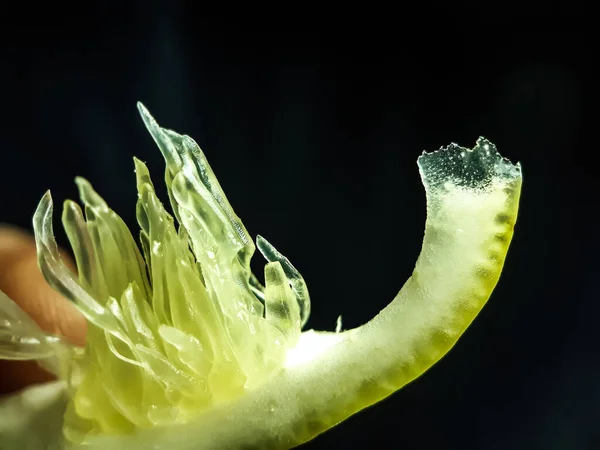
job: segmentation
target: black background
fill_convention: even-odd
[[[334,22],[316,31],[268,31],[248,23],[208,20],[193,4],[133,2],[114,11],[106,4],[80,17],[18,29],[0,44],[0,220],[30,228],[31,215],[44,191],[50,187],[57,204],[76,195],[74,176],[85,176],[130,226],[135,227],[134,155],[147,162],[157,186],[163,175],[163,161],[137,114],[135,101],[142,100],[162,125],[192,136],[203,148],[231,202],[253,236],[260,232],[291,260],[308,282],[314,305],[309,327],[332,330],[340,313],[347,329],[369,320],[392,299],[410,273],[419,251],[425,216],[425,200],[416,165],[418,154],[454,142],[471,147],[480,134],[495,142],[503,155],[523,164],[524,181],[519,222],[503,275],[490,301],[454,349],[427,374],[383,402],[355,416],[303,447],[307,449],[352,448],[486,450],[524,449],[573,450],[600,448],[600,369],[596,326],[600,311],[595,275],[598,269],[597,198],[592,91],[596,73],[592,38],[580,27],[571,31],[516,31],[477,20],[468,27],[446,25],[379,27],[376,22],[337,29]],[[254,268],[262,274],[258,256]]]

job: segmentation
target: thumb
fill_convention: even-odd
[[[85,319],[73,305],[47,284],[38,268],[35,241],[29,234],[16,228],[4,226],[0,226],[0,289],[14,301],[46,332],[62,336],[75,345],[84,345],[87,326]],[[33,361],[14,361],[0,360],[0,395],[16,391],[30,385],[52,380],[52,375],[46,372]],[[72,261],[66,254],[61,255],[68,267],[75,267]]]

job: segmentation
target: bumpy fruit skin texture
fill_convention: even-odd
[[[95,449],[234,449],[238,448],[285,449],[306,442],[356,412],[382,399],[422,374],[448,352],[488,300],[500,276],[516,222],[522,178],[520,167],[502,158],[491,143],[481,137],[473,150],[453,145],[421,156],[418,162],[427,197],[427,218],[422,250],[413,273],[393,301],[365,326],[342,332],[300,331],[310,312],[310,300],[305,281],[287,259],[259,235],[256,245],[266,259],[264,287],[251,272],[248,264],[256,248],[239,218],[235,215],[199,146],[190,138],[160,127],[141,104],[141,116],[166,160],[165,178],[174,218],[157,198],[146,165],[135,159],[138,199],[139,246],[125,225],[84,179],[77,179],[84,210],[72,201],[65,202],[63,221],[78,263],[78,280],[62,264],[52,232],[52,199],[46,193],[34,217],[40,267],[50,284],[74,302],[91,324],[85,349],[71,348],[61,340],[41,334],[12,307],[3,308],[12,314],[12,332],[36,337],[38,344],[0,347],[0,355],[38,358],[68,383],[63,431],[65,447]]]

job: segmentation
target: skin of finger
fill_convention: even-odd
[[[66,337],[74,345],[84,345],[87,326],[85,319],[73,305],[49,286],[44,279],[37,264],[35,241],[28,233],[12,227],[0,226],[0,289],[4,292],[37,322],[43,330],[49,333]],[[35,361],[12,361],[0,360],[0,394],[14,392],[26,386],[51,380],[52,376],[39,367]],[[75,266],[68,254],[62,252],[63,261],[73,270]]]

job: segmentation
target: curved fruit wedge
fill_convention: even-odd
[[[454,146],[420,156],[418,163],[427,198],[427,217],[423,246],[413,273],[393,301],[370,322],[356,329],[340,332],[300,331],[310,313],[310,299],[305,281],[291,263],[260,235],[255,246],[227,200],[202,151],[192,139],[160,127],[142,105],[138,105],[144,121],[168,164],[165,179],[175,218],[171,217],[157,198],[145,164],[136,160],[141,251],[126,226],[84,179],[77,179],[84,210],[67,201],[62,219],[78,262],[79,280],[61,264],[52,230],[52,199],[46,194],[34,217],[40,267],[50,284],[76,303],[91,325],[85,350],[62,351],[60,367],[68,367],[69,398],[63,429],[67,448],[106,449],[285,449],[304,443],[353,414],[393,393],[426,371],[450,349],[486,303],[500,276],[516,222],[522,178],[520,167],[502,158],[491,143],[481,137],[473,150]],[[249,262],[257,246],[266,259],[264,287],[250,271]]]

